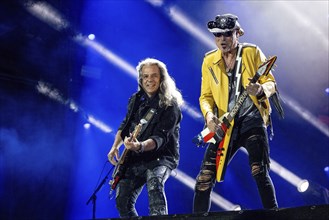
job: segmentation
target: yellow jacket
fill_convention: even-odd
[[[218,107],[218,118],[228,111],[229,93],[228,85],[229,81],[228,76],[225,70],[225,66],[221,51],[217,49],[209,52],[205,55],[202,66],[202,72],[201,93],[199,99],[200,107],[202,112],[205,117],[208,112],[213,112],[215,105]],[[266,58],[262,51],[257,46],[249,44],[243,44],[242,56],[241,83],[244,88],[249,84],[248,78],[252,78],[255,74],[259,66],[264,62]],[[262,86],[266,96],[265,100],[259,100],[254,96],[250,96],[253,102],[258,109],[266,126],[269,124],[269,115],[271,110],[268,98],[273,94],[274,94],[276,89],[274,76],[270,73],[265,77],[261,77],[258,81]],[[266,105],[260,105],[262,101]],[[210,68],[213,70],[213,74],[211,73]]]

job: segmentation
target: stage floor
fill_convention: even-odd
[[[144,216],[129,218],[134,219],[142,220],[140,219],[155,220],[192,220],[254,220],[315,220],[329,220],[329,205],[315,205],[313,206],[308,206],[289,208],[281,208],[274,210],[249,210],[233,211],[213,212],[194,214],[166,215],[168,216]],[[108,220],[115,220],[120,218],[105,218]]]

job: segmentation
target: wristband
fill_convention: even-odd
[[[139,153],[143,153],[144,151],[145,146],[143,142],[140,142],[140,148],[135,152]]]

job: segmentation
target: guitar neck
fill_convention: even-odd
[[[130,140],[132,140],[136,138],[140,132],[141,130],[142,125],[140,122],[135,128],[133,133],[131,137],[130,136]],[[126,148],[124,148],[124,149],[121,156],[119,162],[118,160],[118,164],[123,164],[127,154],[129,150]]]
[[[235,116],[238,112],[245,99],[246,99],[248,94],[245,90],[239,97],[231,111],[229,113],[227,117],[228,121],[231,122],[234,118]]]
[[[127,154],[129,150],[126,148],[124,148],[124,149],[121,156],[119,162],[118,160],[118,164],[121,164],[119,165],[123,164]]]

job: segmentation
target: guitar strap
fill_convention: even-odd
[[[142,125],[142,128],[138,136],[140,136],[145,130],[148,126],[153,117],[156,112],[156,109],[154,108],[150,108],[146,113],[142,119],[140,121]]]

